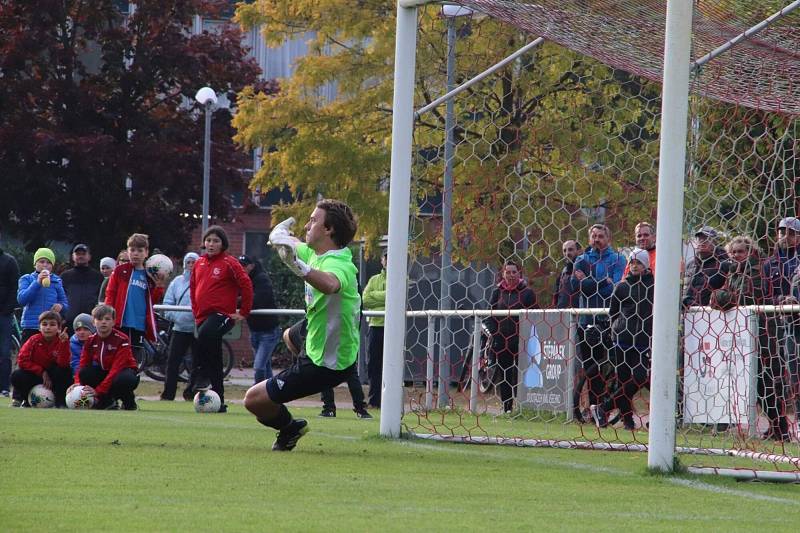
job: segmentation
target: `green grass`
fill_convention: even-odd
[[[738,483],[725,478],[647,475],[645,454],[459,445],[413,440],[390,440],[377,437],[379,421],[360,421],[344,408],[336,419],[316,419],[318,407],[293,409],[295,415],[308,417],[311,431],[291,454],[269,452],[275,433],[257,424],[240,404],[224,415],[195,415],[189,403],[141,401],[139,412],[113,412],[13,409],[0,409],[0,527],[4,531],[187,531],[191,530],[248,531],[447,531],[462,530],[523,531],[618,530],[625,526],[640,531],[792,529],[800,522],[800,486]],[[498,420],[503,426],[514,421]]]

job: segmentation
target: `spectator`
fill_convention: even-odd
[[[84,244],[78,244],[73,247],[71,256],[74,266],[61,274],[62,281],[69,304],[69,308],[65,314],[65,319],[67,326],[71,331],[73,322],[76,316],[83,313],[88,314],[96,305],[96,298],[99,293],[100,287],[104,279],[103,275],[98,271],[90,267],[91,255],[89,247]]]
[[[113,258],[109,257],[103,257],[100,262],[99,267],[100,265],[100,272],[106,280],[111,274],[116,266],[116,262]]]
[[[119,263],[109,279],[105,296],[105,303],[115,309],[115,327],[123,331],[128,338],[133,349],[143,349],[143,337],[152,342],[156,341],[157,327],[153,305],[159,302],[164,292],[163,285],[166,280],[161,277],[153,276],[146,272],[145,263],[149,250],[149,238],[146,234],[133,233],[128,240],[128,255],[131,263]]]
[[[656,234],[654,226],[648,222],[640,222],[635,227],[635,235],[636,247],[647,252],[649,256],[650,270],[653,276],[655,276],[656,260]],[[623,273],[623,279],[629,272],[630,262],[628,262]]]
[[[381,408],[382,369],[383,363],[384,329],[385,317],[376,316],[366,318],[369,325],[368,342],[368,361],[367,366],[369,381],[368,403],[370,407]],[[373,276],[369,279],[363,292],[362,301],[364,309],[371,311],[384,311],[386,295],[386,270],[388,249],[384,249],[381,255],[381,272]]]
[[[552,306],[559,309],[574,308],[578,306],[579,300],[579,292],[572,289],[570,282],[574,266],[574,261],[581,252],[581,246],[577,240],[566,240],[562,246],[562,251],[565,262],[565,265],[555,283],[555,288],[552,299]]]
[[[250,339],[254,354],[255,384],[273,376],[271,361],[274,349],[280,340],[281,334],[276,315],[258,315],[250,314],[247,319],[248,326],[250,331]],[[260,262],[244,255],[238,258],[240,263],[249,275],[253,288],[253,308],[258,309],[277,309],[276,305],[271,280]]]
[[[130,339],[122,332],[113,327],[117,320],[113,306],[99,303],[91,312],[96,331],[86,342],[81,354],[78,371],[74,378],[74,383],[90,387],[95,397],[95,409],[117,409],[117,400],[121,400],[123,409],[128,410],[137,410],[134,392],[139,383],[136,360],[133,355]]]
[[[34,272],[20,276],[18,283],[17,301],[23,306],[21,325],[23,343],[32,336],[38,333],[39,323],[39,316],[44,312],[50,310],[60,313],[68,309],[68,302],[60,277],[52,272],[55,261],[55,254],[49,248],[39,248],[34,255]]]
[[[71,354],[70,365],[73,379],[78,370],[80,361],[80,357],[85,343],[91,335],[95,334],[96,330],[91,315],[83,313],[74,318],[73,329],[74,333],[70,338],[70,348]]]
[[[775,319],[759,312],[758,319],[759,366],[758,371],[758,394],[762,409],[769,420],[769,427],[762,437],[778,441],[790,440],[784,395],[784,370],[783,359],[776,349],[776,334]],[[730,259],[722,264],[722,269],[727,275],[725,289],[731,304],[738,306],[765,305],[772,304],[770,280],[763,276],[763,265],[759,249],[749,236],[737,236],[728,243],[727,250]]]
[[[39,317],[39,332],[31,336],[20,349],[18,360],[19,368],[10,375],[13,386],[11,407],[25,407],[30,390],[36,385],[41,384],[54,393],[56,407],[65,406],[65,394],[70,381],[70,372],[69,365],[70,351],[67,332],[62,327],[62,317],[58,312],[51,310],[42,312]]]
[[[98,298],[98,303],[104,303],[107,288],[110,278],[110,273],[109,276],[104,279],[100,287]],[[128,263],[130,262],[127,251],[126,249],[119,252],[117,260],[114,269],[121,264]]]
[[[0,395],[7,398],[10,393],[11,353],[13,314],[17,304],[16,292],[19,276],[19,268],[15,258],[0,249]]]
[[[703,226],[696,231],[692,242],[694,249],[694,257],[686,269],[683,286],[682,304],[685,309],[692,306],[709,306],[712,292],[722,287],[725,276],[720,270],[722,262],[729,258],[724,248],[718,245],[718,232],[710,226]]]
[[[654,277],[650,269],[650,255],[647,250],[636,248],[630,253],[629,272],[615,288],[611,297],[609,315],[611,321],[613,350],[617,386],[612,394],[608,395],[600,405],[590,405],[590,411],[599,429],[608,425],[607,412],[614,408],[619,409],[625,430],[634,430],[633,402],[634,396],[649,382],[654,286]]]
[[[594,224],[589,231],[589,246],[583,254],[577,257],[570,282],[572,290],[579,292],[579,308],[608,308],[615,283],[619,282],[625,267],[625,258],[610,246],[612,236],[609,228],[602,224]],[[579,317],[578,322],[576,344],[581,367],[577,377],[573,398],[574,418],[580,422],[586,421],[580,408],[580,400],[584,383],[588,386],[589,405],[600,404],[607,384],[602,372],[609,367],[608,348],[610,341],[610,320],[605,314],[586,314]]]
[[[221,226],[210,226],[202,237],[206,253],[197,260],[190,276],[190,296],[196,327],[196,351],[194,355],[195,390],[207,390],[211,388],[220,396],[221,404],[219,412],[227,412],[227,407],[224,402],[224,392],[222,358],[222,338],[236,323],[249,315],[253,301],[253,287],[249,277],[237,259],[227,253],[229,243],[227,235]],[[241,295],[240,311],[237,311],[237,299]]]
[[[498,386],[504,413],[511,413],[518,380],[518,373],[517,360],[519,352],[519,316],[492,316],[487,321],[487,326],[492,335],[492,349],[502,375]],[[514,261],[506,261],[503,266],[501,274],[502,278],[490,301],[490,309],[497,310],[539,309],[538,303],[535,295],[521,276],[519,267]]]
[[[173,323],[171,334],[164,387],[160,397],[161,400],[170,401],[174,400],[177,388],[178,374],[181,362],[189,351],[196,354],[196,345],[194,332],[195,328],[194,316],[191,312],[179,311],[167,311],[164,316]],[[191,273],[200,255],[190,251],[183,257],[183,271],[181,275],[174,278],[167,289],[163,301],[164,305],[191,307],[190,284]],[[191,379],[184,390],[183,398],[188,401],[193,398],[193,383]]]

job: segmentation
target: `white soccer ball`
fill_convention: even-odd
[[[194,397],[193,403],[195,411],[199,413],[214,413],[218,412],[221,406],[221,400],[218,394],[212,390],[208,390],[204,391],[198,391]]]
[[[81,385],[76,385],[66,394],[66,404],[69,409],[90,409],[95,404],[95,398],[93,392],[92,392]]]
[[[173,264],[171,259],[165,255],[161,254],[156,254],[146,259],[146,268],[149,273],[155,276],[159,276],[166,279],[173,272]]]
[[[33,387],[30,392],[29,397],[29,402],[32,407],[39,408],[50,408],[54,406],[55,400],[53,392],[40,384]]]

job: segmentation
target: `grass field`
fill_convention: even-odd
[[[295,408],[295,414],[309,418],[311,431],[290,454],[269,451],[275,432],[258,425],[239,403],[224,415],[197,415],[186,402],[140,401],[139,412],[0,409],[0,466],[4,480],[0,493],[0,528],[4,531],[183,531],[200,529],[226,531],[321,531],[580,530],[603,531],[628,527],[640,531],[792,529],[800,522],[800,486],[738,483],[728,479],[654,476],[647,473],[645,454],[459,445],[408,440],[388,440],[377,437],[379,421],[360,421],[343,408],[338,419],[318,419],[318,407]]]

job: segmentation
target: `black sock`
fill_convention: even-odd
[[[273,419],[267,420],[261,418],[257,418],[258,422],[265,426],[280,430],[289,425],[293,420],[292,416],[285,405],[281,405],[278,414]]]

